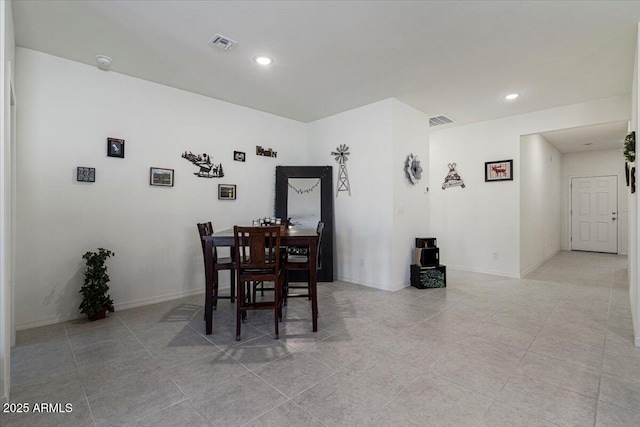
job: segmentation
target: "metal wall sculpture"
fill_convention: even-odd
[[[211,158],[208,154],[204,153],[201,155],[196,155],[189,151],[190,152],[185,151],[181,157],[189,161],[198,167],[199,167],[199,172],[195,172],[194,175],[205,178],[220,178],[224,177],[223,167],[221,163],[216,165],[211,162]]]
[[[332,151],[331,155],[335,156],[335,160],[339,163],[339,167],[337,189],[336,193],[336,197],[338,196],[340,191],[347,191],[350,197],[351,194],[350,189],[350,185],[346,166],[347,156],[350,155],[349,147],[344,144],[340,144],[336,149],[336,151]]]
[[[407,158],[405,165],[405,171],[408,178],[411,184],[415,185],[421,178],[421,174],[423,170],[420,165],[420,161],[418,159],[417,155],[415,156],[411,153]]]
[[[442,186],[443,190],[450,187],[460,186],[461,188],[465,188],[465,184],[459,175],[456,170],[456,162],[448,164],[449,171]]]
[[[273,158],[277,157],[277,152],[273,151],[273,149],[271,148],[265,149],[261,146],[256,146],[256,155],[268,157],[273,157]]]

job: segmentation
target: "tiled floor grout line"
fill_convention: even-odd
[[[243,426],[249,423],[267,413],[284,404],[288,402],[292,402],[300,407],[304,412],[308,414],[314,418],[318,418],[309,412],[303,407],[294,402],[293,399],[300,394],[303,393],[318,384],[337,374],[340,371],[337,371],[323,379],[315,383],[298,393],[290,397],[269,382],[254,371],[250,370],[250,373],[285,397],[287,399],[280,404],[258,415],[246,423],[241,425]],[[320,420],[322,424],[327,425]],[[263,365],[262,367],[267,365]]]
[[[187,395],[182,389],[168,373],[165,373],[169,380],[177,387],[180,392],[184,397],[184,399],[178,402],[172,404],[150,414],[148,414],[141,418],[135,421],[140,421],[146,418],[163,411],[169,408],[179,404],[186,400],[193,408],[202,418],[203,420],[207,420],[197,409],[191,400]],[[131,333],[145,350],[154,361],[156,359],[151,352],[147,348],[137,336],[129,327],[124,319],[120,318],[120,319],[125,326]],[[211,342],[209,343],[220,350],[222,350],[217,346]],[[191,362],[201,359],[197,358],[190,361]],[[209,357],[209,355],[207,355],[202,357],[202,358]],[[188,324],[185,326],[190,327],[190,325]]]
[[[594,421],[593,426],[596,427],[597,425],[598,405],[600,401],[600,397],[602,381],[602,378],[604,374],[604,359],[606,351],[606,347],[607,337],[609,330],[608,326],[611,312],[611,304],[612,286],[609,291],[609,298],[607,310],[607,319],[605,333],[604,343],[602,351],[602,356],[600,370],[600,374],[598,382],[598,386],[596,396],[595,408],[594,417]],[[613,269],[611,272],[611,283],[613,283]]]
[[[543,327],[539,332],[535,334],[535,338],[529,345],[525,351],[524,355],[520,359],[517,365],[512,369],[500,390],[501,391],[505,387],[509,380],[515,376],[515,373],[525,357],[528,353],[539,355],[541,354],[529,350],[538,336]],[[537,379],[540,381],[558,388],[590,398],[592,397],[561,386],[556,385],[542,379]],[[565,363],[571,364],[581,368],[588,369],[588,367],[561,359],[545,355],[540,355],[542,356]],[[558,301],[543,324],[547,324],[553,313],[560,301]],[[523,350],[523,349],[506,344],[483,337],[484,339],[517,349]],[[482,362],[482,360],[477,359],[472,356],[466,356],[465,356]],[[517,329],[504,326],[505,328],[517,330]],[[494,402],[497,398],[497,394],[494,399]],[[602,373],[602,368],[600,371],[600,376]],[[603,354],[604,352],[604,345],[603,347]],[[566,294],[567,290],[563,293]]]
[[[143,417],[135,421],[137,422],[178,404],[187,400],[193,406],[194,406],[190,399],[173,379],[169,375],[165,373],[167,377],[178,389],[184,398],[182,401],[176,402],[171,405],[164,407],[158,411],[148,414]],[[144,349],[148,353],[152,360],[156,360],[153,355],[137,336],[133,330],[127,325],[126,321],[118,316],[124,325],[135,338],[138,342]],[[195,411],[201,416],[203,416],[197,410]],[[201,418],[205,419],[204,417]]]
[[[269,413],[286,404],[291,403],[297,406],[304,412],[322,424],[322,425],[327,426],[325,423],[314,415],[310,413],[301,406],[295,402],[294,403],[292,399],[288,399],[272,408],[262,413],[245,423],[240,425],[239,427],[243,427],[249,425],[254,421]]]
[[[152,360],[156,360],[155,359],[153,355],[131,329],[123,319],[118,316],[119,317],[121,321],[127,329],[134,337],[142,347],[149,355],[152,359]]]
[[[76,369],[80,383],[81,388],[93,423],[94,427],[97,426],[89,400],[85,390],[84,384],[82,382],[82,377],[79,369],[74,350],[73,350],[67,329],[65,324],[63,321],[63,328],[65,332],[65,336],[71,352]]]
[[[609,299],[607,315],[607,320],[605,334],[604,343],[602,351],[602,357],[600,369],[600,374],[598,382],[598,387],[596,397],[596,410],[594,416],[594,427],[597,425],[597,413],[598,415],[597,407],[599,401],[600,403],[600,397],[602,381],[602,378],[604,374],[604,359],[606,352],[606,348],[607,336],[609,332],[608,323],[609,325],[609,320],[611,312],[611,301],[612,287],[609,292]]]

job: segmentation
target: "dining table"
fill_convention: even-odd
[[[206,335],[211,335],[213,328],[213,287],[218,285],[218,275],[214,274],[213,261],[213,247],[230,247],[231,256],[235,261],[235,247],[234,230],[231,228],[219,231],[207,236],[203,236],[203,240],[205,245],[205,277],[206,285],[205,308]],[[280,240],[281,246],[285,247],[290,246],[309,248],[308,255],[311,260],[317,259],[317,249],[319,236],[314,228],[285,227]],[[312,328],[313,332],[317,332],[317,317],[318,310],[317,303],[317,269],[311,268],[309,272],[309,282],[311,295],[312,309]],[[231,271],[231,286],[234,286],[234,277],[235,271]]]

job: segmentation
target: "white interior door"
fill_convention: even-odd
[[[617,176],[601,176],[597,177],[590,177],[572,178],[571,186],[572,202],[571,215],[572,231],[571,236],[572,250],[592,251],[597,252],[617,253],[617,227],[618,222],[617,199]]]

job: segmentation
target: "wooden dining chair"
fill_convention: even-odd
[[[288,272],[294,270],[301,270],[310,271],[311,268],[319,268],[321,256],[320,254],[322,235],[324,228],[324,223],[320,221],[317,226],[316,231],[318,235],[317,250],[317,258],[311,261],[308,253],[305,255],[289,254],[287,257],[283,267],[284,273],[283,300],[285,306],[288,298],[305,297],[311,300],[313,296],[310,287],[309,276],[307,276],[307,285],[290,285],[289,282]],[[293,289],[305,289],[307,293],[289,293]]]
[[[253,288],[253,299],[255,300],[257,296],[257,292],[260,291],[262,297],[265,291],[272,291],[275,289],[271,288],[265,287],[264,283],[257,282]],[[282,227],[281,228],[281,234],[283,229],[289,228],[290,223],[290,219],[283,219],[281,222]],[[282,246],[281,251],[281,255],[286,257],[286,248]]]
[[[247,311],[271,309],[274,313],[275,338],[279,339],[279,321],[281,317],[282,295],[280,247],[281,233],[280,226],[264,227],[244,227],[234,226],[235,253],[237,273],[236,330],[236,341],[241,339],[241,325],[245,318]],[[267,301],[263,300],[259,301],[251,297],[251,291],[246,288],[260,282],[274,282],[274,299]]]
[[[234,277],[236,265],[231,257],[218,257],[216,247],[213,245],[213,272],[214,276],[213,281],[214,285],[213,290],[213,310],[217,310],[217,299],[230,299],[233,304],[235,301],[235,277]],[[219,277],[218,272],[222,270],[230,270],[230,295],[218,295],[218,283]],[[213,229],[211,221],[204,223],[198,223],[197,226],[199,232],[203,255],[204,262],[206,262],[204,236],[209,236],[213,234]]]

